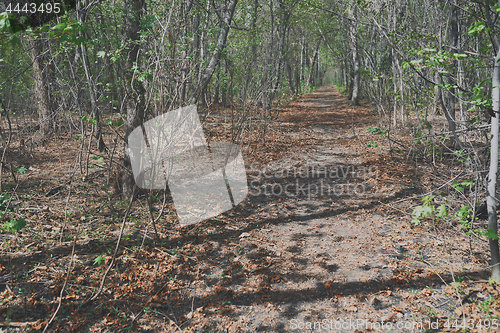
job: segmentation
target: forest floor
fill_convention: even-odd
[[[126,223],[116,262],[109,272],[101,295],[91,301],[110,262],[129,200],[113,197],[104,183],[108,172],[97,163],[88,178],[68,183],[80,143],[71,138],[60,138],[32,153],[24,152],[21,147],[13,153],[19,167],[24,166],[29,172],[19,176],[17,189],[12,183],[7,190],[14,195],[9,216],[26,218],[27,226],[16,234],[3,232],[0,265],[0,331],[42,331],[60,303],[60,308],[47,331],[102,332],[417,332],[425,331],[470,332],[496,331],[500,323],[500,287],[488,283],[489,250],[485,240],[472,238],[462,231],[459,224],[440,225],[430,220],[414,226],[411,214],[423,195],[445,183],[425,161],[415,162],[402,147],[411,145],[410,136],[401,133],[389,139],[372,133],[380,119],[371,105],[352,106],[333,86],[324,86],[287,104],[266,129],[266,143],[259,139],[259,132],[249,133],[243,156],[248,169],[249,195],[238,207],[215,218],[184,228],[178,226],[171,201],[163,204],[162,194],[154,194],[154,213],[166,208],[157,225],[162,239],[156,239],[148,222],[147,196],[142,192],[133,205]],[[222,111],[215,110],[207,119],[205,130],[208,139],[227,141],[229,135]],[[460,164],[441,165],[441,172],[448,177],[460,173]]]

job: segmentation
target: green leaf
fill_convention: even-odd
[[[19,46],[21,43],[19,38],[15,35],[12,35],[7,38],[9,39],[7,39],[12,46]]]
[[[419,206],[415,207],[412,214],[418,218],[425,217],[432,215],[434,211],[434,207],[432,206],[422,205],[424,206]]]
[[[26,226],[26,222],[24,218],[20,218],[16,219],[11,219],[10,221],[6,221],[3,226],[3,228],[9,232],[14,233],[12,232],[18,231],[25,227]]]
[[[480,21],[473,25],[468,29],[468,34],[475,36],[477,36],[481,33],[485,31],[486,26],[485,22]]]
[[[496,233],[495,232],[492,228],[488,228],[487,230],[484,234],[487,238],[494,241],[499,239],[499,235]]]
[[[430,205],[430,204],[434,199],[435,198],[434,195],[431,194],[426,196],[425,195],[422,199],[423,204],[424,202],[424,206],[426,206]]]
[[[97,57],[102,58],[104,58],[106,56],[106,52],[104,51],[101,51],[97,52]]]
[[[465,58],[467,58],[467,55],[462,53],[455,53],[454,52],[453,57],[458,60]]]
[[[124,124],[123,119],[113,120],[110,119],[106,121],[107,125],[112,126],[119,127]]]
[[[93,265],[102,265],[100,264],[106,260],[106,256],[104,255],[100,255],[95,258],[93,263],[95,264]]]
[[[67,27],[66,23],[62,22],[54,26],[49,30],[51,30],[55,31],[56,30],[62,30]]]
[[[445,205],[443,204],[439,206],[438,211],[436,215],[436,217],[443,218],[443,219],[448,218],[449,214]]]
[[[456,181],[453,181],[451,185],[453,186],[451,187],[454,187],[458,192],[463,193],[463,187],[459,185],[461,184]]]

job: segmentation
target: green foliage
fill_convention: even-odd
[[[16,219],[12,218],[4,223],[3,226],[3,230],[13,233],[22,229],[26,226],[26,222],[24,218],[18,218]]]
[[[472,179],[467,179],[460,182],[454,181],[452,182],[451,186],[455,188],[458,192],[463,193],[464,187],[470,187],[475,184],[474,180]]]
[[[484,33],[486,30],[486,23],[482,21],[481,21],[474,24],[469,28],[467,33],[475,37],[479,36],[479,34]]]
[[[6,211],[8,203],[9,203],[10,199],[8,198],[7,197],[7,192],[3,192],[5,193],[0,194],[0,216],[1,218],[1,214]]]
[[[96,257],[93,262],[94,265],[100,265],[106,260],[106,256],[104,255],[100,255]]]
[[[485,300],[479,303],[479,308],[485,313],[488,318],[490,317],[489,312],[492,304],[494,300],[494,299],[490,294],[488,300],[485,299]]]
[[[428,195],[422,198],[422,203],[424,204],[415,207],[413,211],[413,216],[412,221],[414,225],[420,225],[423,218],[432,218],[432,220],[440,220],[444,221],[456,218],[460,224],[462,229],[471,229],[471,224],[473,211],[468,204],[459,208],[454,214],[450,214],[445,204],[434,205],[435,195]],[[471,181],[468,180],[463,182],[469,183]]]
[[[462,228],[465,229],[470,229],[471,225],[471,220],[473,212],[469,205],[465,205],[460,208],[455,214],[458,218]]]
[[[13,233],[20,230],[26,226],[26,222],[24,218],[12,218],[6,220],[2,226],[2,230]],[[13,210],[8,207],[10,201],[10,197],[8,197],[8,192],[3,192],[5,193],[0,194],[0,219],[4,218],[7,212],[11,212]]]
[[[485,236],[489,239],[494,241],[499,239],[499,233],[496,233],[492,228],[488,228],[487,231],[483,232],[483,236]]]
[[[388,134],[388,130],[386,129],[382,129],[375,127],[376,128],[368,127],[367,131],[372,134],[377,134],[381,137],[386,137]]]
[[[94,164],[90,164],[89,167],[92,168],[99,167],[103,167],[104,165],[104,159],[103,157],[93,156],[92,158],[95,162]]]
[[[438,208],[436,215],[437,218],[446,219],[449,217],[449,214],[447,209],[445,205],[443,204],[441,204]]]
[[[18,37],[15,34],[23,29],[29,21],[26,17],[17,17],[10,13],[6,12],[2,12],[0,15],[0,38],[3,38],[7,37],[7,40],[13,45],[19,45],[20,41]]]
[[[83,121],[90,124],[97,125],[97,121],[96,117],[84,116],[80,117],[79,116],[79,120]]]
[[[434,213],[434,208],[431,204],[434,199],[434,195],[428,195],[423,197],[422,201],[423,205],[415,207],[413,211],[413,217],[412,222],[413,220],[414,225],[418,225],[421,223],[420,219],[425,217],[432,216]]]
[[[74,46],[80,45],[86,43],[85,39],[81,33],[86,30],[82,22],[76,21],[72,21],[68,20],[59,23],[54,26],[50,27],[48,24],[38,30],[37,32],[49,32],[49,38],[58,40],[62,43],[67,43]]]
[[[122,118],[121,118],[117,120],[110,120],[112,119],[107,120],[106,124],[110,126],[119,127],[122,125],[123,125],[124,122]]]
[[[28,171],[27,170],[24,166],[22,166],[18,168],[14,168],[14,171],[21,173],[19,174],[24,174]]]
[[[467,153],[462,150],[453,151],[455,152],[453,153],[457,156],[459,161],[462,162],[470,161],[470,158]]]

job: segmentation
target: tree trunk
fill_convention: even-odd
[[[190,104],[196,104],[199,100],[202,94],[209,82],[216,68],[219,63],[221,54],[225,48],[227,39],[232,19],[235,9],[238,0],[233,0],[225,10],[222,17],[221,28],[218,35],[217,44],[211,59],[207,68],[201,77],[200,81],[197,86],[191,99],[190,100]]]
[[[493,110],[496,116],[491,118],[491,131],[490,164],[488,181],[487,198],[488,224],[488,230],[493,232],[496,236],[498,233],[497,214],[496,210],[497,206],[496,199],[496,185],[498,168],[499,150],[499,122],[500,100],[500,49],[498,49],[495,59],[492,81],[493,90],[492,90]],[[489,238],[489,243],[491,255],[491,259],[492,273],[491,277],[496,283],[500,283],[500,253],[498,239],[493,239]]]
[[[281,69],[283,60],[283,56],[285,43],[285,39],[288,26],[288,23],[287,23],[291,16],[291,10],[286,10],[282,0],[279,0],[280,9],[283,11],[286,11],[283,15],[282,25],[280,33],[280,39],[278,49],[278,57],[276,63],[276,69],[275,80],[271,94],[269,98],[271,104],[277,91],[278,90],[281,78]]]
[[[88,57],[86,44],[82,43],[81,46],[81,57],[87,81],[88,86],[91,105],[91,115],[95,120],[95,124],[92,125],[96,127],[95,135],[97,142],[99,152],[103,152],[105,148],[105,145],[102,137],[100,119],[100,113],[97,105],[96,96],[96,91],[94,82],[92,76],[89,62]],[[81,23],[85,23],[87,14],[84,10],[77,9],[77,18]],[[85,7],[85,2],[80,7]]]
[[[450,131],[456,131],[456,111],[455,88],[449,88],[448,99],[449,128]],[[452,6],[451,18],[450,27],[450,44],[454,47],[455,51],[458,46],[458,10],[456,6]],[[452,85],[456,84],[455,83],[457,60],[453,60],[450,73],[448,79],[448,84]]]
[[[226,61],[224,61],[223,72],[223,77],[222,86],[218,86],[220,87],[221,99],[221,105],[224,107],[228,106],[227,105],[228,77],[227,69],[227,65]]]
[[[349,28],[350,36],[350,46],[352,54],[353,62],[353,70],[352,87],[351,96],[350,100],[354,102],[355,106],[359,103],[358,99],[359,99],[360,74],[360,63],[358,51],[357,39],[356,16],[356,5],[354,4],[351,12],[351,16],[352,20],[351,20]]]
[[[287,75],[287,80],[290,93],[293,94],[294,92],[294,91],[293,72],[288,60],[286,60],[286,65],[285,63]]]
[[[315,50],[315,51],[312,62],[310,68],[309,76],[308,81],[309,86],[311,87],[315,86],[315,77],[314,72],[316,67],[316,63],[318,59],[319,49],[321,43],[320,39],[317,43]]]
[[[39,116],[40,127],[43,131],[45,135],[50,132],[53,126],[54,119],[54,111],[51,104],[49,86],[49,74],[50,68],[48,64],[48,60],[44,48],[44,43],[43,39],[36,39],[30,36],[30,40],[32,48],[31,52],[33,64],[34,94]]]
[[[216,81],[215,83],[214,92],[213,103],[216,104],[220,104],[220,94],[219,96],[220,88],[220,67],[217,71]]]
[[[127,115],[126,128],[126,141],[133,129],[142,124],[144,120],[145,90],[141,82],[133,78],[133,71],[134,65],[138,60],[139,46],[137,42],[139,39],[139,26],[143,8],[145,5],[143,0],[124,0],[125,9],[124,10],[124,39],[121,44],[126,45],[124,52],[127,56],[124,66],[125,70],[126,108]],[[124,196],[130,196],[133,190],[134,178],[131,169],[131,163],[129,155],[125,154],[123,161],[125,171],[122,178],[123,192]]]

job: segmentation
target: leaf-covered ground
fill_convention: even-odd
[[[94,166],[85,180],[81,179],[77,156],[80,142],[68,137],[57,138],[31,151],[24,146],[15,147],[10,157],[17,168],[25,167],[26,173],[18,174],[18,187],[4,171],[4,181],[10,201],[4,218],[25,218],[28,226],[16,233],[2,232],[0,271],[0,326],[3,331],[42,331],[57,309],[57,314],[46,331],[103,332],[318,332],[385,331],[390,332],[455,331],[493,332],[500,324],[499,287],[488,283],[489,254],[486,239],[467,235],[455,220],[424,219],[416,227],[411,214],[424,194],[439,187],[461,171],[461,163],[443,160],[434,168],[427,159],[415,159],[405,148],[411,145],[410,137],[402,132],[391,134],[390,139],[378,130],[376,111],[369,105],[353,106],[330,85],[292,101],[280,110],[278,118],[265,127],[256,118],[251,131],[243,132],[241,145],[248,171],[249,195],[237,208],[210,220],[183,228],[178,225],[171,200],[164,201],[163,193],[155,193],[153,200],[154,219],[162,212],[156,226],[161,239],[155,238],[149,215],[146,193],[139,193],[127,219],[115,264],[110,270],[100,296],[92,300],[111,261],[129,199],[117,197],[104,182],[114,177],[105,166],[109,159],[100,160],[97,153],[90,158]],[[215,109],[206,116],[205,133],[210,141],[226,141],[232,137],[230,115],[221,109]]]

